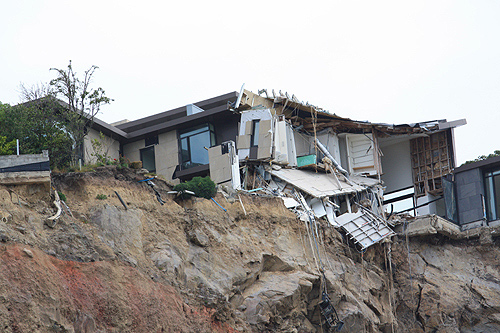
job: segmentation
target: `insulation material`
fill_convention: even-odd
[[[347,150],[349,165],[349,172],[353,174],[377,175],[378,157],[377,148],[374,143],[372,133],[366,134],[351,134],[347,135]]]
[[[372,215],[361,210],[356,213],[346,213],[336,218],[337,223],[342,227],[361,248],[363,250],[376,243],[395,234],[386,224],[380,222]]]

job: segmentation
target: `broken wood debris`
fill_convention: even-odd
[[[57,210],[56,214],[50,217],[48,217],[46,223],[49,227],[54,228],[57,222],[56,220],[59,218],[62,213],[62,209],[59,196],[57,191],[54,188],[54,197],[55,195],[54,205],[56,206]]]

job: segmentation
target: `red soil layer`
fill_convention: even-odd
[[[0,325],[0,331],[15,332],[26,332],[55,326],[68,328],[73,327],[75,331],[90,332],[96,329],[121,332],[234,332],[225,324],[213,321],[213,310],[204,308],[197,310],[186,305],[172,287],[153,281],[134,268],[118,262],[103,262],[83,263],[59,260],[35,249],[29,249],[33,254],[33,259],[24,252],[22,246],[15,244],[0,247]]]

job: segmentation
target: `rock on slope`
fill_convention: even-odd
[[[53,229],[43,223],[53,212],[48,195],[37,186],[9,188],[0,186],[0,319],[0,331],[11,332],[271,332],[321,332],[322,319],[317,305],[322,287],[326,285],[334,306],[345,323],[344,332],[453,332],[498,331],[498,266],[495,262],[499,247],[494,243],[482,245],[473,241],[455,243],[441,239],[415,239],[395,238],[395,243],[375,245],[362,255],[354,250],[336,230],[323,223],[319,227],[321,264],[313,258],[307,228],[275,198],[241,196],[247,215],[238,202],[226,201],[221,195],[216,198],[228,211],[223,211],[210,200],[194,199],[177,203],[166,195],[167,186],[161,180],[157,183],[167,203],[160,207],[150,188],[136,181],[142,177],[128,170],[118,170],[107,167],[93,173],[56,175],[54,185],[65,194],[74,217],[63,215]],[[118,192],[129,207],[126,211],[113,191]],[[322,279],[318,267],[324,265],[326,280]],[[97,194],[106,194],[107,200],[96,200]],[[392,267],[386,261],[392,257]]]

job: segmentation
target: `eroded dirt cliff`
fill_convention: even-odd
[[[392,243],[377,244],[361,255],[349,244],[344,236],[326,223],[320,223],[318,245],[321,262],[313,256],[311,240],[304,224],[285,208],[279,198],[241,196],[246,215],[239,201],[219,195],[215,198],[228,212],[224,211],[213,202],[199,197],[178,203],[166,193],[168,186],[160,181],[156,183],[167,204],[160,206],[149,187],[136,181],[145,178],[129,170],[118,170],[107,167],[96,172],[55,175],[53,184],[65,195],[73,216],[63,215],[52,229],[44,221],[55,212],[46,188],[34,186],[0,188],[0,331],[17,332],[322,332],[323,319],[317,306],[324,284],[347,332],[500,332],[498,244],[494,241],[464,240],[458,242],[439,237],[421,238],[394,237]],[[126,211],[116,196],[116,190],[129,207]],[[323,266],[326,279],[322,278],[319,266]],[[96,199],[99,194],[108,196],[105,200]]]

